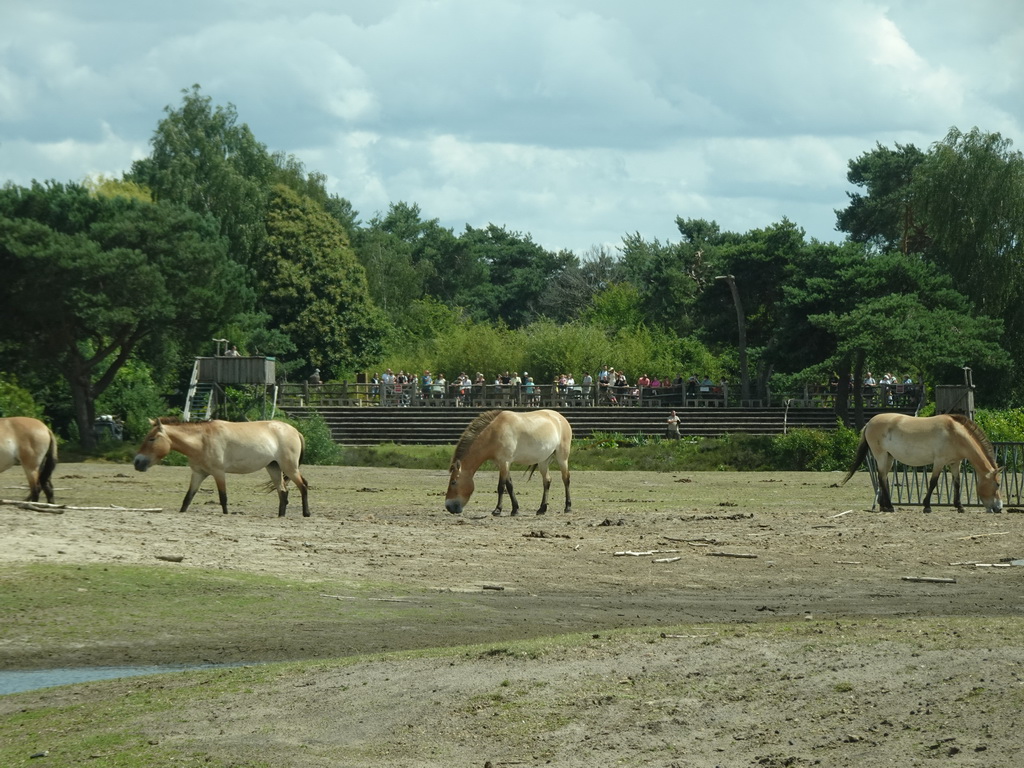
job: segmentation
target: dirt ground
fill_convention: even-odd
[[[573,512],[564,515],[557,472],[552,490],[553,512],[536,517],[540,478],[515,477],[523,514],[493,518],[495,473],[484,470],[465,514],[456,518],[443,509],[446,472],[309,466],[311,518],[303,519],[296,492],[286,518],[276,517],[276,498],[263,492],[261,475],[229,477],[230,516],[221,515],[211,479],[185,515],[177,511],[188,482],[187,468],[160,466],[138,474],[129,465],[61,464],[56,472],[57,502],[74,507],[57,516],[1,506],[0,569],[24,563],[112,563],[236,571],[352,586],[351,594],[324,594],[325,604],[378,600],[382,618],[343,628],[319,615],[296,631],[222,627],[136,648],[119,639],[49,654],[46,665],[328,659],[359,654],[588,632],[591,643],[528,658],[502,653],[326,666],[313,680],[289,680],[262,697],[197,705],[178,721],[146,724],[155,743],[178,744],[243,765],[538,765],[916,765],[940,758],[981,766],[1019,765],[1024,683],[1024,648],[996,627],[983,652],[956,637],[997,620],[1015,621],[1024,613],[1024,568],[1009,563],[1024,557],[1024,514],[902,508],[892,515],[871,511],[871,488],[866,473],[835,489],[839,474],[573,472]],[[39,667],[37,655],[9,639],[0,643],[0,668]],[[17,468],[0,477],[3,498],[23,498]],[[628,627],[650,628],[630,641],[613,641],[601,633]],[[755,630],[780,623],[798,626],[790,635]]]

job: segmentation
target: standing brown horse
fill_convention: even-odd
[[[34,418],[26,417],[0,417],[0,472],[5,471],[19,462],[22,466],[29,486],[29,501],[38,501],[41,492],[45,493],[48,503],[53,503],[54,497],[52,482],[52,474],[57,462],[57,441],[51,430],[42,422]]]
[[[921,418],[898,413],[883,413],[872,417],[863,429],[856,457],[847,475],[839,485],[845,484],[861,465],[870,449],[877,467],[879,509],[884,512],[893,512],[888,476],[895,460],[912,467],[929,465],[933,467],[924,504],[924,512],[931,512],[930,498],[945,466],[957,465],[953,480],[955,508],[963,513],[960,491],[960,464],[964,459],[971,463],[976,472],[979,496],[988,511],[998,512],[1003,508],[999,488],[1001,470],[996,464],[993,446],[981,429],[972,421],[961,415],[947,414]]]
[[[547,512],[550,481],[548,467],[553,458],[558,462],[565,490],[565,512],[571,512],[570,479],[568,461],[572,437],[572,428],[561,414],[553,410],[541,410],[523,413],[514,411],[492,410],[481,414],[468,425],[457,444],[450,468],[450,478],[445,504],[446,509],[453,514],[460,514],[474,491],[474,474],[485,461],[493,460],[499,470],[497,507],[491,513],[496,516],[501,515],[503,495],[507,490],[512,506],[511,515],[517,515],[519,507],[510,478],[510,464],[515,463],[531,465],[531,472],[539,468],[543,482],[543,497],[537,515]]]
[[[287,480],[291,479],[300,490],[304,517],[310,516],[307,497],[308,487],[299,469],[304,449],[303,435],[292,426],[281,421],[231,422],[215,420],[207,422],[180,422],[176,420],[151,420],[153,427],[143,441],[134,459],[135,470],[146,471],[151,464],[160,462],[172,449],[187,456],[192,473],[191,483],[180,510],[185,513],[204,479],[212,474],[216,482],[223,513],[228,514],[225,473],[244,474],[266,469],[271,478],[269,486],[278,491],[279,501],[278,516],[285,516],[288,500]]]

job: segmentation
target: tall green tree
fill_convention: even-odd
[[[275,326],[289,335],[310,366],[317,366],[338,376],[359,371],[380,358],[389,323],[370,299],[365,273],[349,244],[345,229],[316,202],[297,193],[285,185],[276,185],[272,190],[268,208],[266,246],[255,265],[259,295]]]
[[[91,195],[84,186],[52,182],[24,187],[6,186],[0,193],[0,260],[4,277],[0,284],[0,322],[9,341],[3,347],[6,370],[50,369],[67,381],[79,434],[84,444],[91,446],[95,404],[130,358],[144,352],[149,359],[166,359],[182,349],[195,348],[235,314],[251,307],[253,298],[240,267],[226,257],[227,241],[219,235],[217,222],[174,204],[145,202],[133,197]]]
[[[837,230],[847,233],[850,240],[867,245],[876,253],[898,251],[904,253],[920,253],[926,248],[929,240],[927,231],[920,217],[919,203],[912,191],[915,174],[926,159],[926,154],[913,145],[896,144],[893,150],[878,143],[874,149],[849,162],[847,178],[850,183],[864,189],[864,193],[848,191],[849,205],[844,210],[837,210]]]
[[[183,103],[179,109],[166,108],[166,116],[159,124],[151,140],[152,150],[150,156],[133,163],[128,179],[151,189],[156,200],[179,203],[199,213],[212,215],[219,223],[221,234],[228,239],[232,258],[247,266],[262,246],[265,235],[264,221],[268,194],[279,168],[265,146],[256,139],[247,125],[240,123],[234,105],[214,106],[210,98],[202,94],[199,85],[183,91]]]
[[[992,366],[1006,360],[998,342],[1001,332],[1001,322],[971,313],[969,300],[956,290],[950,277],[917,258],[894,253],[870,257],[862,245],[848,243],[841,246],[820,243],[808,249],[796,263],[784,289],[785,299],[779,325],[780,367],[791,372],[801,371],[817,380],[834,372],[840,385],[837,409],[845,417],[852,395],[857,422],[863,422],[860,386],[847,390],[849,378],[860,383],[867,368],[912,372],[917,380],[935,383],[948,366]]]
[[[1005,317],[1007,309],[1020,304],[1024,290],[1024,274],[1021,269],[1024,258],[1024,156],[1012,149],[1012,142],[996,133],[985,133],[975,128],[965,134],[954,128],[950,130],[944,141],[934,144],[915,179],[914,191],[931,242],[926,252],[928,259],[949,273],[960,288],[974,303],[976,310],[995,317]]]
[[[522,327],[538,317],[542,298],[548,284],[572,262],[573,256],[567,252],[551,253],[532,241],[531,237],[491,224],[479,230],[468,226],[459,239],[468,246],[468,262],[486,265],[486,282],[480,281],[461,304],[487,310],[491,320],[500,320],[512,328]]]

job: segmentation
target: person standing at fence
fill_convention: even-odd
[[[675,410],[672,410],[667,420],[666,431],[667,438],[680,440],[680,419]]]

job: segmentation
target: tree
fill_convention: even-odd
[[[486,282],[480,281],[465,294],[464,306],[486,309],[490,320],[501,320],[513,328],[521,327],[538,317],[541,300],[549,282],[564,270],[572,262],[573,256],[566,252],[555,253],[546,251],[529,237],[491,224],[482,230],[467,226],[460,239],[468,248],[468,262],[486,265]]]
[[[0,255],[5,279],[0,284],[0,322],[14,344],[4,345],[8,370],[53,369],[68,382],[79,437],[87,447],[93,444],[91,425],[95,416],[95,401],[111,384],[120,369],[135,354],[143,350],[153,359],[200,343],[229,318],[252,304],[242,269],[226,257],[227,242],[219,236],[216,222],[172,203],[148,203],[128,196],[100,197],[90,195],[85,186],[51,183],[24,188],[7,186],[0,193]]]
[[[897,251],[904,253],[921,253],[928,244],[928,235],[919,218],[918,202],[912,193],[915,174],[925,160],[926,154],[913,145],[895,145],[895,149],[889,149],[878,143],[874,149],[849,162],[847,178],[850,183],[865,189],[865,194],[847,192],[851,204],[845,209],[837,212],[836,230],[848,233],[852,241],[865,244],[878,253]]]
[[[944,140],[934,145],[916,177],[914,190],[930,240],[930,246],[925,252],[928,259],[949,273],[960,288],[974,303],[976,310],[1001,318],[1012,305],[1019,305],[1024,286],[1021,264],[1024,259],[1024,155],[1011,149],[1013,143],[996,133],[983,133],[976,128],[965,135],[953,127]]]
[[[863,247],[849,242],[841,246],[817,244],[803,253],[784,289],[785,299],[780,317],[778,349],[789,351],[782,359],[788,370],[818,377],[833,371],[838,377],[837,410],[844,418],[848,411],[847,384],[851,376],[859,383],[866,366],[913,371],[918,379],[933,382],[944,364],[994,364],[1006,358],[997,342],[1001,332],[1001,323],[970,312],[968,300],[956,290],[951,279],[917,258],[894,254],[868,256]],[[860,386],[852,390],[858,423],[863,421]]]
[[[178,110],[166,108],[167,117],[160,122],[151,141],[152,151],[150,156],[135,162],[127,178],[152,190],[155,199],[180,203],[199,213],[213,215],[219,223],[221,233],[229,239],[231,257],[247,265],[261,247],[265,235],[264,217],[269,189],[280,169],[265,146],[256,140],[248,126],[240,123],[234,106],[213,107],[210,98],[202,95],[197,84],[183,92],[183,104]]]
[[[370,300],[365,273],[350,246],[344,228],[318,204],[283,185],[276,185],[269,200],[266,246],[255,265],[258,291],[274,325],[287,334],[310,364],[340,374],[357,371],[380,358],[388,321]]]

